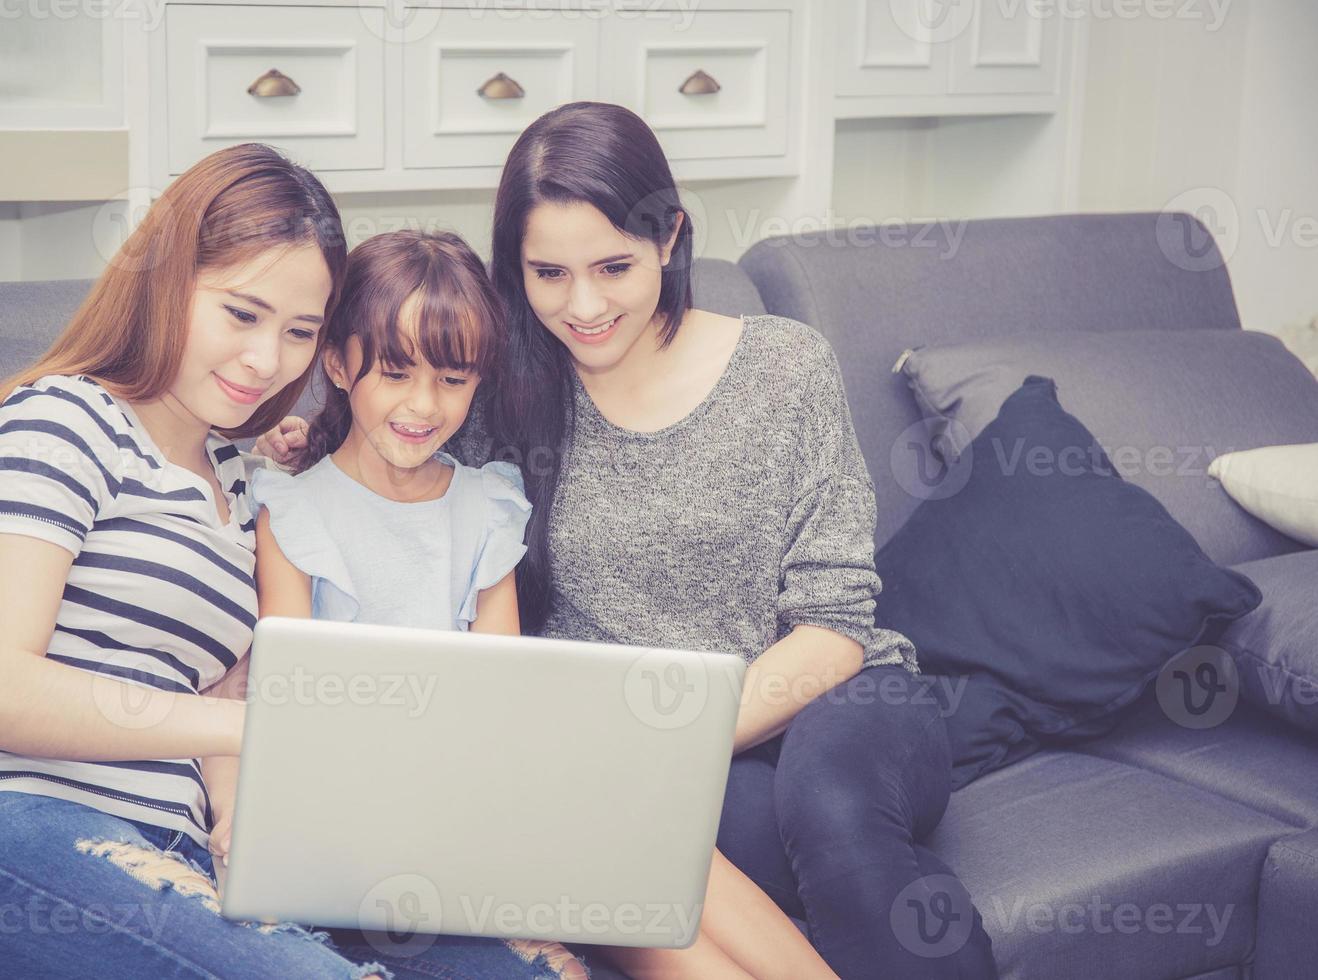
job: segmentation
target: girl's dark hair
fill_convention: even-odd
[[[501,357],[503,311],[480,259],[460,236],[446,232],[401,231],[377,235],[359,244],[348,256],[346,277],[340,302],[325,328],[325,348],[333,348],[345,364],[349,338],[358,337],[363,362],[350,388],[368,374],[379,361],[392,370],[414,365],[417,351],[410,348],[400,322],[402,308],[414,294],[418,295],[416,337],[421,356],[436,369],[474,370],[483,380],[494,379]],[[308,445],[297,465],[300,473],[340,447],[351,429],[352,417],[348,391],[336,388],[322,362],[318,378],[327,391],[324,408],[309,422]]]
[[[521,622],[529,632],[539,632],[547,618],[553,585],[548,550],[548,526],[564,456],[574,420],[570,353],[535,315],[525,294],[521,250],[530,212],[541,203],[593,205],[623,234],[664,247],[682,216],[668,264],[664,268],[657,312],[664,317],[660,346],[670,344],[691,305],[692,225],[682,205],[667,161],[655,135],[640,117],[622,106],[591,102],[568,103],[540,117],[520,135],[505,163],[495,202],[491,275],[508,314],[506,374],[514,383],[498,386],[489,405],[489,426],[498,455],[521,465],[533,509],[527,534],[528,552],[516,571]]]

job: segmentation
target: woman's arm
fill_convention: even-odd
[[[213,824],[209,838],[209,850],[223,864],[227,865],[227,854],[230,848],[233,813],[236,795],[240,761],[238,756],[207,756],[200,758],[201,773],[212,808]],[[218,681],[204,692],[211,696],[234,699],[239,702],[246,702],[247,680],[251,657],[246,655]]]
[[[258,516],[256,531],[256,577],[259,617],[280,616],[299,618],[310,618],[312,614],[312,588],[310,576],[300,570],[283,553],[271,529],[269,510],[263,507]]]
[[[262,508],[258,516],[256,534],[256,571],[259,616],[275,615],[306,618],[311,616],[311,579],[290,562],[279,547],[270,528],[269,510]],[[201,760],[203,777],[212,803],[214,823],[210,837],[210,851],[223,863],[227,863],[239,770],[239,758],[212,756]],[[245,700],[250,656],[246,656],[207,692],[241,701]]]
[[[847,681],[861,670],[863,649],[857,641],[827,629],[801,624],[760,655],[748,668],[744,679],[741,705],[734,737],[733,755],[769,740],[786,730],[792,719],[810,702],[832,688]]]
[[[798,364],[805,372],[790,429],[798,438],[795,500],[787,519],[776,608],[780,639],[756,659],[747,671],[742,707],[735,736],[735,752],[756,745],[782,732],[805,705],[873,663],[890,662],[895,655],[914,661],[913,647],[905,637],[875,628],[875,601],[881,587],[873,561],[876,506],[873,484],[857,440],[836,357],[823,337],[810,333]]]
[[[480,592],[477,602],[477,616],[469,628],[469,632],[509,635],[521,635],[514,570],[493,586]]]
[[[69,666],[46,658],[73,557],[69,550],[50,542],[18,534],[0,533],[0,677],[0,747],[20,755],[70,760],[108,761],[238,755],[246,705],[231,699],[171,692],[124,682],[110,676]]]

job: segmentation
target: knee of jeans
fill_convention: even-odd
[[[140,883],[157,892],[171,891],[185,898],[196,900],[204,907],[218,916],[221,910],[218,891],[214,879],[200,865],[173,851],[163,851],[150,844],[106,839],[78,839],[73,845],[79,853],[106,860]],[[292,934],[331,947],[332,943],[328,932],[308,929],[295,923],[233,922],[238,926],[248,927],[264,935]],[[349,980],[366,980],[370,978],[387,978],[390,973],[378,964],[372,963],[355,968]]]
[[[927,764],[947,764],[947,742],[940,679],[929,675],[911,675],[900,667],[870,667],[807,704],[794,718],[784,736],[784,753],[800,758],[805,754],[813,766],[838,767],[871,758],[880,763],[891,761],[902,762],[911,757],[923,758]]]
[[[172,890],[182,896],[195,899],[212,912],[220,914],[219,898],[215,883],[208,873],[197,864],[174,852],[163,851],[149,844],[102,839],[80,839],[74,842],[75,849],[82,854],[105,859],[131,877],[155,891]]]
[[[586,965],[560,942],[524,939],[506,940],[506,945],[520,958],[529,965],[532,971],[548,980],[588,980],[590,972]]]

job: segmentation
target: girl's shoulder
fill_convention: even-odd
[[[479,505],[489,523],[498,525],[524,523],[533,508],[526,496],[524,479],[520,468],[511,462],[491,461],[479,467],[466,466],[448,453],[441,452],[438,457],[456,469],[449,492],[465,502]]]
[[[333,491],[329,481],[325,480],[325,464],[328,457],[300,473],[295,474],[278,466],[266,457],[243,453],[242,458],[249,468],[248,485],[254,505],[258,508],[264,506],[274,512],[281,510],[305,509]]]

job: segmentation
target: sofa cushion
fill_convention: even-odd
[[[1214,560],[1229,564],[1296,550],[1300,545],[1240,508],[1207,472],[1217,454],[1286,442],[1318,442],[1318,381],[1276,337],[1252,331],[1201,331],[1189,343],[1183,331],[1136,331],[1095,334],[1033,334],[913,350],[901,367],[923,412],[934,419],[935,447],[957,451],[991,422],[1004,398],[1029,374],[1044,374],[1056,379],[1061,400],[1093,431],[1122,475],[1156,496]]]
[[[1318,550],[1310,550],[1237,565],[1235,569],[1249,577],[1260,588],[1264,600],[1257,610],[1231,624],[1221,637],[1220,644],[1230,652],[1236,663],[1241,697],[1257,707],[1302,728],[1312,735],[1318,735],[1318,604],[1314,601],[1318,584]],[[1313,742],[1313,750],[1318,757],[1318,741]]]
[[[1117,727],[1101,738],[1071,747],[1077,751],[1144,769],[1247,806],[1298,829],[1318,828],[1318,746],[1312,736],[1239,699],[1230,714],[1211,728],[1190,728],[1171,718],[1152,687],[1123,714]]]
[[[1295,445],[1274,445],[1220,455],[1212,461],[1208,472],[1244,510],[1282,533],[1311,547],[1318,547],[1318,442]]]
[[[1179,781],[1113,761],[1075,753],[1046,750],[953,794],[941,823],[925,843],[958,874],[983,918],[1002,976],[1020,980],[1067,978],[1164,978],[1196,976],[1244,962],[1253,952],[1258,871],[1271,844],[1293,829],[1256,811]]]
[[[1117,476],[1083,424],[1060,407],[1052,380],[1032,376],[1012,395],[959,461],[965,481],[958,494],[925,501],[875,558],[885,588],[877,598],[876,621],[911,637],[924,672],[951,676],[957,700],[948,705],[947,727],[952,750],[954,788],[1037,750],[1043,738],[1088,738],[1111,729],[1117,709],[1133,701],[1169,659],[1259,605],[1260,593],[1244,575],[1216,566],[1150,494]]]
[[[1191,216],[1156,213],[1092,214],[911,224],[888,235],[875,228],[848,228],[849,246],[838,245],[836,229],[765,239],[752,246],[739,262],[755,283],[768,311],[809,323],[828,339],[837,353],[858,437],[877,490],[876,545],[885,542],[922,500],[919,413],[902,379],[889,371],[902,350],[921,344],[949,344],[1036,332],[1046,342],[1076,333],[1103,333],[1114,330],[1165,330],[1183,332],[1187,350],[1208,334],[1240,329],[1229,277],[1209,232]],[[1183,243],[1187,234],[1197,243],[1206,243],[1201,262],[1186,263]]]

